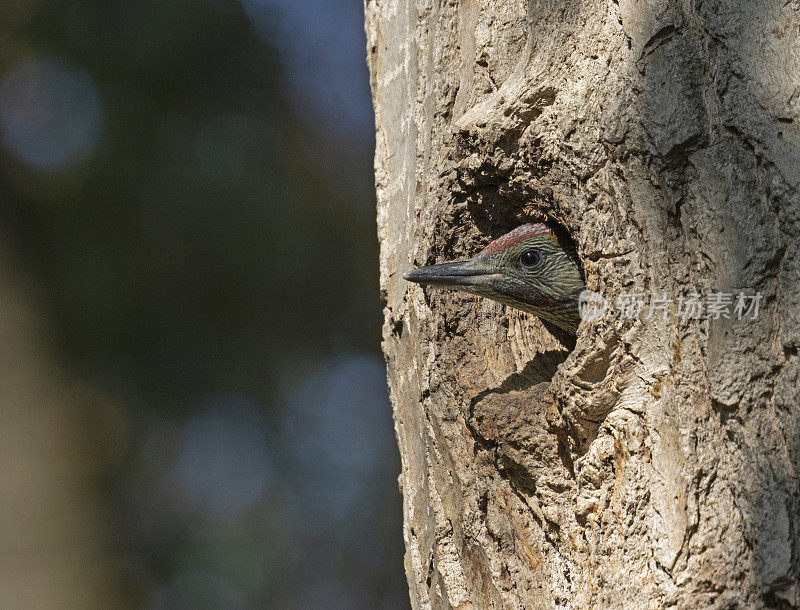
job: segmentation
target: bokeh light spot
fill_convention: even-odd
[[[344,138],[368,141],[372,138],[373,123],[366,58],[366,41],[362,3],[356,0],[328,0],[324,3],[313,0],[242,0],[243,7],[254,28],[269,45],[277,44],[280,50],[293,103],[312,127],[321,132],[329,130],[339,133],[338,141]]]
[[[187,420],[182,430],[171,479],[184,493],[191,509],[198,514],[214,516],[235,515],[257,503],[263,498],[271,478],[273,468],[266,431],[266,424],[257,407],[241,399],[225,398],[218,401],[212,406]]]
[[[345,519],[363,490],[363,486],[376,464],[389,462],[389,456],[395,451],[391,423],[391,411],[385,377],[384,363],[379,357],[365,354],[339,354],[321,363],[292,390],[287,399],[287,408],[281,434],[294,463],[303,469],[304,474],[298,477],[300,496],[317,508],[315,517],[324,521],[318,525],[325,527]]]
[[[102,120],[102,110],[96,87],[89,76],[79,68],[46,60],[30,60],[21,63],[5,75],[0,85],[0,136],[5,147],[18,159],[37,169],[63,169],[87,157],[95,147],[99,136]]]

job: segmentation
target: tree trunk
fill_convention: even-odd
[[[800,327],[800,116],[800,4],[773,0],[655,1],[651,0],[366,0],[368,51],[377,126],[376,170],[382,295],[385,303],[384,344],[402,464],[407,576],[414,608],[496,608],[797,607],[800,603],[800,408],[798,402]],[[672,301],[668,315],[612,316],[581,324],[573,350],[533,317],[463,293],[424,289],[401,279],[413,266],[467,258],[500,234],[536,218],[560,223],[576,241],[589,286],[614,304],[624,294],[665,295]],[[762,294],[758,317],[696,318],[676,310],[681,295],[735,293]]]

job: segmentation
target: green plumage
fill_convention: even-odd
[[[497,239],[470,260],[418,268],[404,275],[405,279],[416,283],[454,288],[492,299],[533,314],[572,334],[576,334],[580,319],[578,306],[580,294],[584,289],[584,283],[577,256],[572,248],[562,245],[551,230],[542,224],[526,224]]]

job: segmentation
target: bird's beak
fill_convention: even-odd
[[[490,282],[501,278],[502,274],[474,260],[440,264],[414,269],[404,274],[403,278],[409,281],[421,284],[461,287],[486,286]]]

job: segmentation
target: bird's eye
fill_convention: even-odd
[[[539,251],[535,249],[530,249],[523,252],[520,256],[520,264],[524,267],[531,267],[535,266],[539,263],[541,259],[541,255]]]

